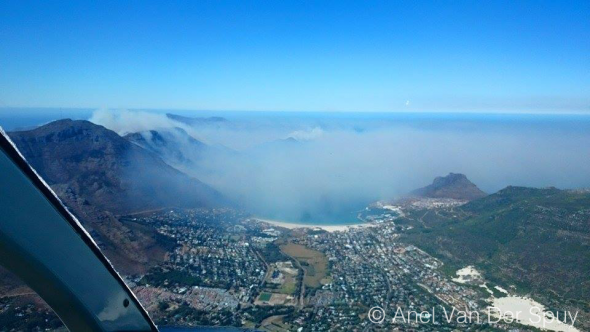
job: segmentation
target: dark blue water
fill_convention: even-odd
[[[552,131],[585,131],[590,130],[590,113],[578,114],[525,114],[477,113],[448,113],[432,112],[411,113],[395,112],[390,113],[378,112],[291,112],[269,111],[201,111],[173,110],[152,110],[157,113],[173,113],[188,116],[203,117],[218,116],[237,121],[251,120],[256,121],[263,119],[274,121],[286,120],[295,124],[300,122],[308,124],[313,123],[325,128],[336,127],[350,127],[360,132],[382,127],[397,126],[406,126],[428,130],[456,130],[471,131],[492,130],[490,131],[521,129],[542,129]],[[66,118],[75,119],[89,119],[96,109],[82,108],[0,108],[0,125],[7,131],[22,129],[29,129],[52,121]]]
[[[30,129],[56,120],[69,118],[75,120],[85,120],[90,118],[94,110],[92,109],[49,108],[0,108],[0,126],[6,131],[12,131],[17,130]]]
[[[362,200],[350,203],[336,210],[332,208],[323,208],[319,206],[313,211],[307,211],[296,213],[286,213],[282,211],[262,212],[255,215],[260,218],[291,223],[314,225],[352,225],[361,223],[361,221],[358,217],[359,213],[362,213],[367,206],[375,200]]]

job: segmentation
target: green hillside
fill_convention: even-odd
[[[495,194],[471,202],[461,207],[459,212],[453,214],[462,216],[457,218],[443,218],[444,213],[429,214],[442,217],[428,220],[428,224],[417,227],[406,235],[405,240],[415,243],[422,248],[446,261],[452,267],[475,265],[484,272],[487,279],[503,285],[516,285],[519,291],[528,292],[563,303],[588,305],[590,301],[590,192],[560,190],[555,188],[539,189],[516,187],[508,187]]]

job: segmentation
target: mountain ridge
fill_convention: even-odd
[[[190,167],[194,166],[195,161],[200,159],[203,152],[209,148],[206,144],[189,135],[184,129],[176,127],[170,130],[151,130],[126,134],[123,138],[153,153],[158,156],[165,162],[171,166],[182,171],[186,166]]]
[[[432,184],[423,187],[410,192],[410,196],[414,196],[432,198],[446,198],[469,201],[484,197],[488,194],[482,191],[463,174],[459,173],[450,173],[446,176],[442,177],[440,176],[435,178]]]
[[[88,121],[66,119],[53,122],[28,131],[8,132],[9,136],[27,161],[50,186],[82,223],[116,267],[126,273],[136,273],[147,269],[153,264],[163,261],[165,255],[171,248],[171,241],[154,230],[132,222],[121,222],[117,215],[174,207],[209,207],[225,202],[223,197],[213,189],[171,167],[154,154],[128,141],[112,131]]]
[[[166,113],[166,118],[191,126],[209,124],[228,122],[226,118],[218,116],[206,117],[191,117],[170,113]]]
[[[171,167],[154,154],[132,143],[115,133],[103,127],[84,120],[59,120],[29,131],[12,132],[8,134],[28,161],[50,185],[59,185],[68,184],[70,188],[99,208],[117,214],[126,214],[170,207],[199,207],[216,205],[216,200],[223,201],[221,194],[203,183]]]

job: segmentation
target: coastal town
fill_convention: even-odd
[[[526,297],[516,296],[515,289],[507,289],[488,280],[473,265],[460,268],[450,267],[418,246],[405,240],[404,236],[417,228],[428,229],[445,218],[456,218],[465,212],[459,208],[465,202],[446,198],[409,198],[392,202],[377,202],[358,212],[359,223],[352,225],[295,224],[257,218],[243,212],[229,208],[209,209],[170,209],[119,217],[122,222],[130,222],[152,228],[169,241],[170,248],[163,263],[153,266],[143,273],[122,276],[158,325],[190,327],[213,326],[227,326],[264,331],[394,331],[495,331],[500,330],[533,331],[544,326],[553,331],[582,331],[572,326],[577,317],[575,312],[561,312],[562,321],[553,319],[546,325],[527,324],[490,308],[540,308],[535,315],[547,317],[542,304]],[[5,297],[0,303],[0,316],[29,320],[38,326],[51,329],[61,324],[47,309],[40,311],[30,304],[22,305]]]
[[[271,331],[324,331],[336,328],[344,330],[417,329],[438,331],[442,329],[481,330],[490,327],[485,321],[471,322],[444,319],[443,313],[459,310],[484,314],[489,295],[486,290],[468,282],[458,282],[443,273],[443,263],[415,246],[399,241],[400,233],[413,226],[396,223],[396,219],[411,211],[416,201],[394,206],[383,204],[370,207],[362,215],[368,222],[356,226],[327,231],[318,225],[284,227],[282,223],[272,224],[229,209],[172,210],[127,217],[136,222],[156,227],[160,233],[175,240],[176,246],[165,264],[153,268],[143,275],[128,276],[128,282],[154,318],[159,324],[190,326],[210,325],[233,326]],[[421,208],[443,208],[449,213],[458,203],[445,200],[430,200],[419,202]],[[372,307],[380,307],[389,319],[374,323],[367,314]],[[404,320],[391,320],[397,312],[408,313]],[[493,328],[511,326],[499,322]],[[423,324],[428,317],[433,324]]]

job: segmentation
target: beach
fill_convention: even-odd
[[[257,218],[253,218],[254,220],[265,223],[275,226],[290,229],[306,228],[311,229],[321,229],[330,232],[347,231],[351,229],[358,228],[372,227],[374,224],[367,223],[363,223],[347,225],[327,225],[309,224],[293,223],[281,221],[267,219]]]
[[[524,325],[532,326],[541,329],[562,332],[581,332],[578,328],[574,327],[575,321],[578,317],[577,312],[561,311],[561,312],[553,310],[551,313],[546,312],[545,306],[538,302],[526,297],[516,296],[507,296],[493,299],[493,310],[492,312],[494,317],[506,317],[505,315],[512,316],[516,315],[517,321]]]

